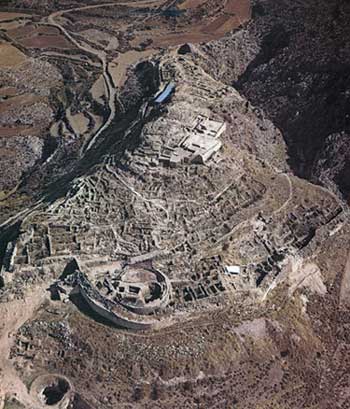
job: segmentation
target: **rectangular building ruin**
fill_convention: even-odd
[[[226,124],[223,122],[210,119],[203,115],[198,115],[192,126],[185,129],[185,135],[180,142],[178,146],[174,147],[166,147],[162,152],[159,158],[162,162],[171,166],[175,166],[182,163],[197,163],[204,164],[222,147],[222,143],[220,137],[226,129]]]

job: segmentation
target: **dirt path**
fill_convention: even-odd
[[[287,173],[280,173],[280,175],[282,175],[286,177],[288,182],[289,188],[289,193],[288,197],[284,203],[277,209],[273,212],[271,216],[274,216],[279,213],[283,210],[289,205],[293,198],[293,185],[292,181],[290,177]]]
[[[107,164],[106,166],[105,164],[105,169],[123,184],[126,188],[130,190],[132,194],[133,194],[140,199],[145,202],[149,203],[163,211],[166,215],[168,221],[170,219],[169,214],[167,209],[162,206],[159,202],[160,200],[156,198],[149,199],[144,197],[142,194],[137,191],[131,186]]]
[[[38,403],[33,401],[32,397],[29,394],[26,386],[20,378],[15,369],[12,363],[9,359],[10,351],[15,339],[15,335],[20,327],[29,319],[30,319],[43,302],[46,296],[45,285],[40,285],[26,295],[25,300],[18,300],[0,304],[0,315],[1,319],[0,328],[0,408],[3,407],[6,396],[16,396],[17,399],[28,407],[34,407],[38,408]]]
[[[48,24],[57,28],[63,33],[66,38],[78,48],[85,52],[95,55],[100,60],[102,67],[102,73],[105,83],[106,91],[108,100],[109,112],[108,118],[106,120],[86,144],[84,144],[80,153],[82,155],[87,151],[91,149],[100,135],[110,126],[116,114],[116,101],[118,101],[120,107],[123,111],[123,106],[121,102],[118,98],[117,89],[117,85],[114,80],[107,59],[107,54],[103,51],[97,50],[87,44],[83,45],[79,42],[59,23],[55,19],[60,17],[68,13],[106,7],[121,6],[143,7],[155,5],[159,6],[159,2],[155,1],[143,0],[145,1],[139,1],[132,3],[121,3],[111,2],[68,9],[55,12],[48,16]],[[115,59],[114,64],[117,62]]]
[[[129,2],[111,2],[99,4],[85,6],[58,11],[51,14],[52,17],[62,16],[64,14],[72,12],[81,11],[99,8],[107,7],[120,6],[142,7],[149,6],[147,7],[154,6],[160,6],[159,1],[151,0],[139,0],[141,1]]]
[[[339,300],[339,307],[341,308],[345,308],[345,309],[350,307],[350,253],[349,253],[345,267],[342,278],[340,291]]]
[[[85,7],[80,8],[65,10],[53,13],[48,18],[49,25],[56,27],[78,48],[85,52],[95,55],[100,61],[103,69],[102,73],[105,83],[108,101],[109,111],[109,115],[106,120],[92,137],[86,146],[83,146],[81,154],[85,151],[89,150],[94,144],[97,138],[107,129],[114,119],[116,112],[116,99],[117,93],[115,85],[108,69],[107,57],[105,52],[94,49],[90,46],[80,44],[62,25],[55,21],[55,17],[60,17],[64,14],[69,12],[83,10],[87,8]],[[115,5],[115,3],[111,4],[109,3],[106,5]],[[96,7],[101,7],[104,5],[99,5]],[[88,7],[92,9],[92,6]]]

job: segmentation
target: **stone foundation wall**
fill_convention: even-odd
[[[150,329],[155,327],[157,323],[155,322],[151,322],[135,321],[119,316],[115,313],[111,311],[97,301],[90,297],[82,286],[79,286],[80,293],[93,311],[105,319],[118,326],[134,330],[145,330]]]

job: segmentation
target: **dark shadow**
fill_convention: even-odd
[[[43,393],[44,398],[46,405],[52,406],[57,404],[57,403],[61,401],[70,388],[69,384],[66,380],[62,379],[58,379],[57,382],[52,383],[52,384],[45,387],[42,393]]]
[[[121,329],[128,331],[126,328],[118,326],[117,325],[102,317],[93,310],[91,308],[80,294],[81,293],[75,293],[70,295],[70,299],[72,303],[76,306],[79,311],[87,317],[101,324],[112,328]]]
[[[341,33],[347,33],[345,26],[350,12],[350,7],[331,2],[328,8],[334,3],[333,17],[326,13],[322,15],[316,4],[305,1],[285,9],[272,2],[266,2],[266,11],[261,5],[255,7],[256,27],[262,37],[260,51],[247,67],[245,71],[233,85],[255,106],[263,110],[276,127],[281,130],[288,148],[289,164],[296,175],[309,180],[314,183],[320,183],[317,178],[322,166],[327,170],[327,163],[321,164],[317,161],[323,152],[327,155],[325,141],[329,135],[350,132],[350,97],[348,91],[350,87],[350,66],[348,60],[339,58],[339,53],[344,52],[345,43]],[[348,159],[343,154],[343,173],[337,171],[334,178],[345,198],[350,194],[350,184],[344,175],[348,175],[350,167]],[[319,31],[314,30],[313,22],[308,16],[313,12],[321,19]],[[334,43],[334,48],[322,43],[327,38]],[[293,12],[295,20],[290,19]]]
[[[68,276],[72,274],[76,271],[79,270],[79,266],[75,258],[74,258],[70,261],[69,261],[60,277],[59,276],[59,280],[63,280],[67,278]]]

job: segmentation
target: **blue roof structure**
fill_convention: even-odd
[[[154,101],[155,103],[160,104],[165,102],[171,95],[174,92],[175,88],[175,84],[173,83],[168,83],[163,90],[156,98]]]

